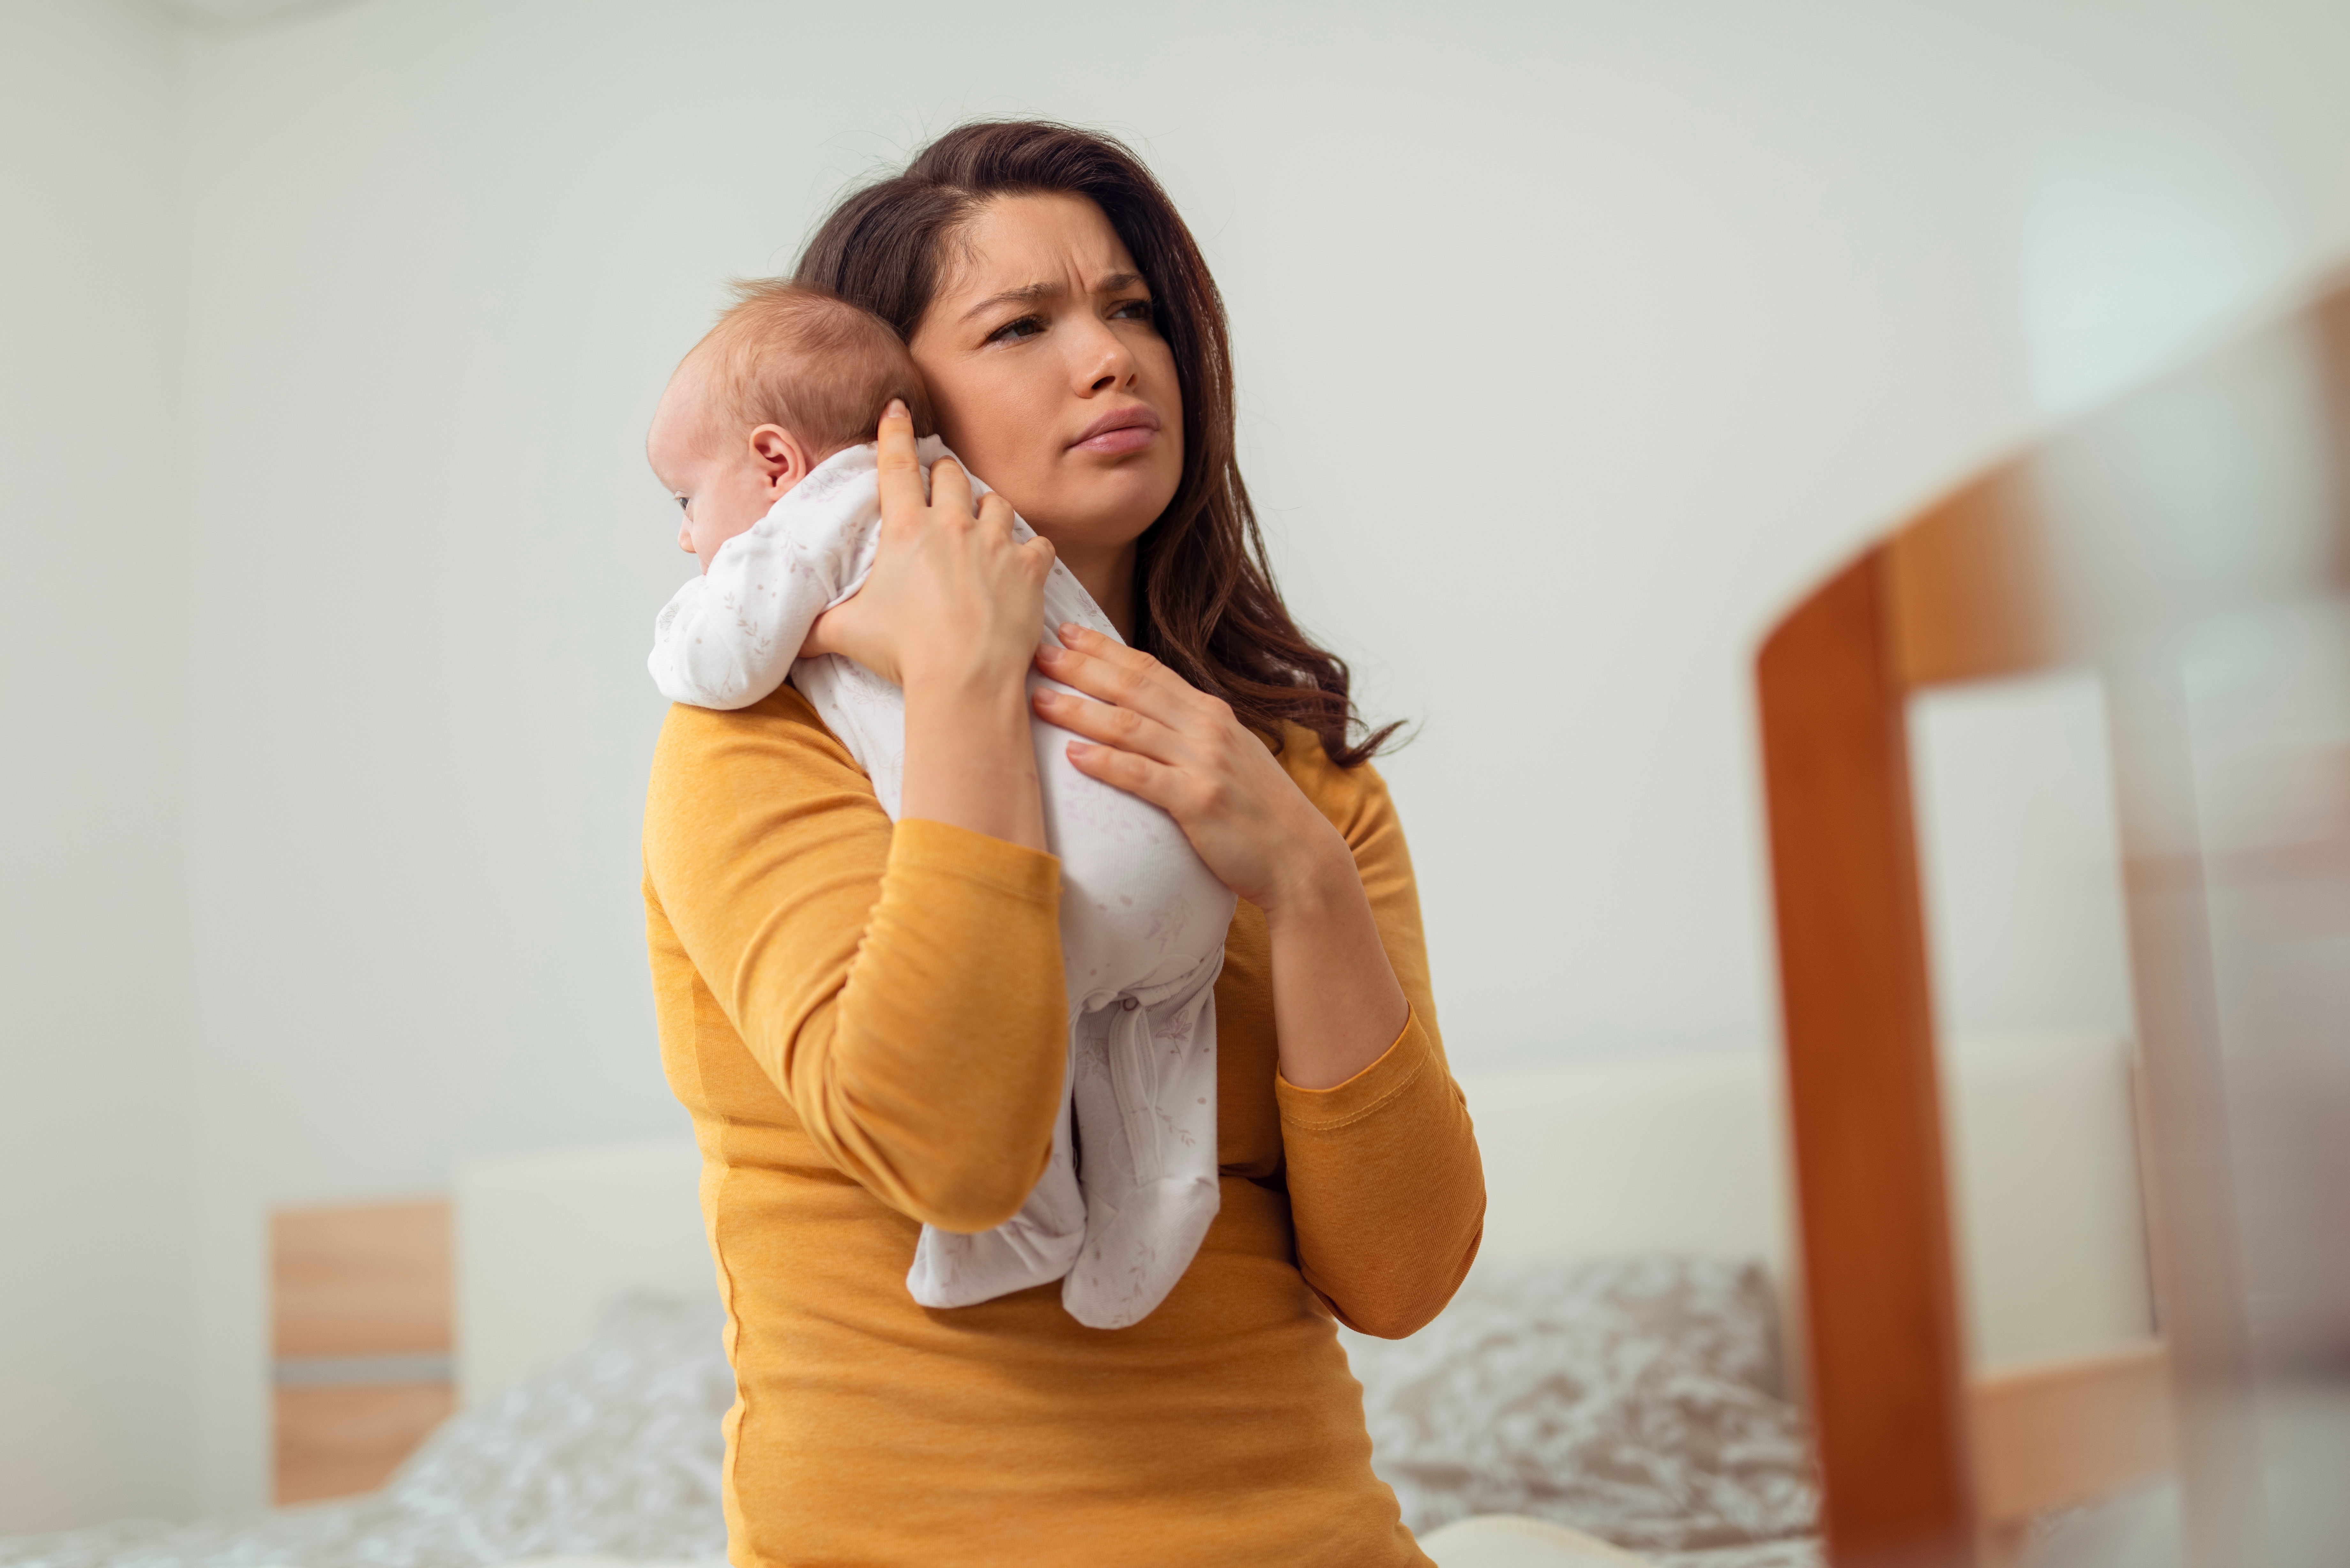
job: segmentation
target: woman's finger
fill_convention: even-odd
[[[1110,746],[1078,742],[1069,743],[1065,750],[1071,763],[1081,773],[1139,797],[1181,820],[1185,781],[1182,773],[1148,757]]]
[[[1009,532],[1015,514],[1010,504],[998,493],[991,491],[978,501],[978,516],[981,523],[990,528]],[[1042,543],[1042,535],[1037,535],[1035,540]]]
[[[1181,737],[1174,731],[1130,708],[1097,701],[1041,687],[1033,694],[1032,702],[1037,713],[1047,722],[1092,742],[1136,753],[1163,764],[1179,765],[1187,761]]]
[[[1058,628],[1064,643],[1083,657],[1097,659],[1113,670],[1135,681],[1159,687],[1171,691],[1196,695],[1196,689],[1158,660],[1143,651],[1073,621]]]
[[[1049,677],[1102,701],[1135,711],[1173,727],[1192,712],[1196,691],[1153,658],[1072,623],[1056,628],[1064,648],[1040,650],[1039,664]]]
[[[911,420],[904,401],[893,398],[882,415],[877,436],[879,496],[884,518],[903,525],[917,522],[928,504]]]
[[[1015,542],[1014,549],[1026,570],[1029,580],[1041,590],[1050,578],[1056,556],[1050,542],[1040,536],[1033,536],[1027,540]]]
[[[979,514],[972,502],[972,491],[967,473],[957,461],[951,458],[942,458],[932,465],[931,475],[931,504],[937,510],[959,519],[971,519]]]

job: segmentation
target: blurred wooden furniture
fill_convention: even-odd
[[[2129,397],[1964,486],[1838,571],[1779,622],[1759,653],[1757,672],[1808,1334],[1828,1560],[1838,1568],[1953,1568],[2012,1556],[2034,1512],[2092,1499],[2178,1461],[2195,1560],[2227,1563],[2229,1499],[2256,1494],[2223,1391],[2249,1382],[2248,1338],[2236,1265],[2208,932],[2177,650],[2198,628],[2342,593],[2350,543],[2340,481],[2350,437],[2350,289]],[[1974,1383],[1965,1367],[1908,770],[1905,703],[1920,690],[2069,666],[2103,674],[2114,735],[2142,1076],[2148,1209],[2164,1345]]]
[[[451,1209],[444,1199],[364,1206],[279,1211],[271,1220],[275,1406],[275,1498],[281,1505],[375,1490],[453,1407]]]

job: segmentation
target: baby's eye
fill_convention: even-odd
[[[691,497],[679,495],[673,497],[682,512],[689,508]]]
[[[1035,335],[1044,330],[1044,324],[1040,317],[1032,315],[1006,323],[989,336],[988,342],[1019,340]]]

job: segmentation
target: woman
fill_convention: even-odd
[[[674,708],[660,742],[648,803],[645,892],[666,1073],[693,1116],[740,1397],[729,1418],[725,1496],[737,1568],[791,1563],[1424,1563],[1370,1466],[1363,1413],[1331,1317],[1380,1335],[1408,1334],[1442,1308],[1476,1252],[1484,1193],[1471,1124],[1437,1040],[1412,874],[1392,805],[1367,760],[1387,732],[1354,740],[1345,668],[1296,630],[1273,586],[1233,458],[1232,385],[1222,306],[1191,235],[1149,173],[1117,144],[1055,125],[968,125],[933,142],[900,177],[849,197],[812,239],[797,275],[878,311],[910,341],[949,443],[1050,543],[1015,544],[1002,501],[974,508],[956,470],[941,464],[926,498],[902,412],[883,421],[883,542],[868,585],[817,624],[816,642],[891,676],[906,691],[904,818],[893,831],[864,776],[792,687],[736,713]],[[1108,1333],[1077,1325],[1051,1285],[954,1311],[919,1308],[903,1283],[920,1223],[976,1231],[1012,1216],[1044,1168],[1060,1095],[1066,1038],[1055,861],[1045,853],[1024,690],[1030,660],[1093,701],[1039,695],[1036,711],[1089,740],[1072,753],[1084,771],[1162,806],[1240,898],[1217,991],[1221,1212],[1182,1281],[1140,1324]],[[1066,652],[1037,651],[1041,582],[1057,550],[1128,641],[1072,635]]]

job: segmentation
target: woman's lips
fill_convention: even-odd
[[[1112,455],[1136,452],[1150,444],[1161,426],[1158,416],[1146,407],[1138,406],[1107,413],[1092,422],[1071,444],[1071,449]]]

